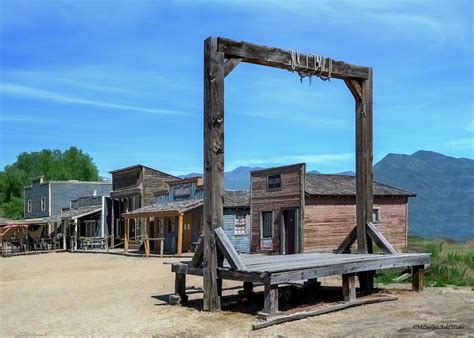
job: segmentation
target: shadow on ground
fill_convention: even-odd
[[[300,285],[287,285],[279,288],[279,311],[291,312],[300,311],[305,308],[332,303],[343,302],[342,287],[318,286],[303,287]],[[222,311],[236,312],[254,315],[263,310],[264,302],[264,296],[263,291],[258,292],[248,295],[239,287],[222,289],[224,294],[221,298],[222,306]],[[202,288],[187,289],[186,293],[190,298],[183,306],[198,310],[202,310],[203,303],[202,292]],[[151,296],[153,298],[163,302],[155,305],[160,306],[170,305],[168,303],[170,294]],[[373,294],[379,293],[381,289],[375,289],[369,292],[357,289],[357,298]],[[231,294],[225,294],[234,290],[239,292]]]

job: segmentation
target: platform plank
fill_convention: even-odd
[[[423,254],[361,254],[310,253],[309,253],[301,253],[303,254],[285,255],[262,255],[258,254],[250,255],[241,255],[241,259],[245,266],[245,270],[234,270],[226,261],[223,267],[218,269],[218,273],[221,278],[228,279],[246,281],[268,281],[272,284],[285,283],[327,276],[400,267],[421,266],[429,264],[429,254]],[[193,267],[191,261],[185,262],[173,263],[173,272],[186,273],[197,275],[202,275],[202,268],[197,267]]]

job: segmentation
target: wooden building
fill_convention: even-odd
[[[149,249],[145,244],[145,250],[153,250],[157,252],[160,247],[159,243],[163,243],[163,252],[180,255],[184,252],[190,252],[194,250],[203,232],[203,181],[201,177],[193,177],[184,179],[174,179],[167,182],[167,189],[156,193],[156,204],[147,206],[128,212],[123,215],[127,222],[144,224],[142,237],[149,242]],[[250,253],[250,193],[246,191],[226,191],[224,197],[224,229],[238,251]]]
[[[265,252],[285,254],[313,251],[328,251],[336,249],[356,224],[356,182],[354,176],[317,174],[305,174],[305,163],[286,166],[259,170],[251,172],[252,247],[252,252]],[[373,187],[374,199],[372,221],[395,248],[404,248],[407,244],[408,222],[408,198],[416,195],[398,188],[374,182]]]
[[[113,207],[111,211],[112,227],[110,235],[112,245],[120,245],[124,237],[124,223],[121,214],[129,212],[155,203],[155,195],[159,192],[167,189],[167,181],[177,179],[176,177],[152,168],[140,164],[116,170],[110,172],[112,175],[112,190],[111,195]],[[132,220],[129,226],[129,232],[128,236],[131,245],[138,245],[141,240],[140,235],[143,231],[142,228],[144,224]]]
[[[66,181],[44,181],[43,176],[33,178],[32,184],[24,189],[24,219],[51,217],[60,214],[64,208],[70,208],[70,201],[79,197],[96,195],[101,196],[106,195],[108,196],[112,188],[112,182],[108,181],[97,181],[99,182],[70,180]]]

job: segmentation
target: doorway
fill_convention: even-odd
[[[282,243],[283,248],[282,253],[285,254],[296,254],[296,238],[297,238],[296,234],[297,228],[297,208],[293,209],[286,209],[282,210],[282,225],[283,233],[282,235],[283,239]]]

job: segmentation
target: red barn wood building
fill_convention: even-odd
[[[285,254],[314,251],[326,251],[336,249],[356,224],[356,180],[354,176],[315,174],[307,174],[305,163],[265,169],[251,172],[252,252],[267,252]],[[399,250],[407,245],[408,222],[408,198],[416,195],[398,188],[375,182],[373,188],[374,200],[372,221],[392,245]]]

